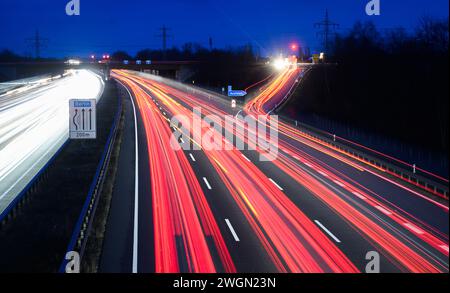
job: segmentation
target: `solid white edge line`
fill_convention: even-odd
[[[211,186],[208,181],[206,177],[203,177],[203,181],[204,181],[206,185],[209,190],[212,190]]]
[[[314,220],[315,223],[322,229],[332,238],[333,238],[334,241],[338,243],[341,243],[341,241],[332,233],[320,222],[318,220]]]
[[[138,181],[138,164],[139,160],[138,153],[138,140],[137,121],[136,108],[133,99],[132,95],[128,89],[123,83],[116,79],[126,90],[129,94],[133,109],[134,116],[135,136],[135,193],[134,212],[134,216],[133,239],[133,256],[132,269],[132,273],[138,273]]]
[[[225,219],[225,221],[229,229],[230,230],[233,237],[236,242],[239,242],[240,240],[235,231],[229,220],[230,219]]]
[[[271,178],[268,179],[276,186],[276,187],[282,191],[283,191],[283,188],[279,185]]]
[[[419,197],[440,207],[447,211],[449,211],[449,207],[430,198],[415,191],[392,180],[387,178],[380,175],[375,172],[368,169],[364,169],[371,174],[380,178],[390,183],[391,184],[395,185],[415,195],[419,196]]]

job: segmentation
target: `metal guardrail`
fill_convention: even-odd
[[[300,123],[295,120],[279,116],[288,123],[294,124],[300,132],[311,139],[319,141],[326,146],[346,156],[370,166],[378,170],[386,173],[441,198],[448,200],[449,198],[449,191],[448,180],[447,182],[442,178],[436,177],[436,175],[425,172],[418,168],[417,167],[414,174],[412,166],[399,166],[399,161],[404,165],[406,163],[386,157],[380,157],[381,155],[376,153],[370,154],[370,149],[361,150],[356,146],[350,146],[347,140],[333,135],[303,123]]]
[[[88,237],[92,227],[92,224],[100,195],[101,194],[106,173],[109,166],[110,159],[117,133],[119,121],[121,116],[122,106],[120,96],[118,97],[119,103],[118,108],[115,115],[112,126],[105,145],[100,161],[98,165],[86,199],[77,222],[67,249],[66,252],[77,251],[81,261],[85,250]],[[68,261],[64,259],[61,264],[59,270],[60,273],[64,273]]]
[[[360,145],[322,130],[317,129],[304,123],[300,123],[296,120],[280,116],[280,118],[296,126],[299,131],[313,140],[317,140],[331,148],[351,158],[366,164],[378,170],[389,174],[414,186],[424,190],[434,195],[444,199],[449,200],[449,191],[448,180],[432,173],[397,159]],[[293,92],[293,89],[298,87],[306,74],[311,70],[312,66],[308,66],[299,77],[300,81],[293,85],[289,91],[281,101],[277,103],[273,109],[269,113],[276,110],[288,100]],[[299,129],[303,127],[303,131]],[[367,153],[373,153],[372,155]]]
[[[69,142],[71,140],[67,139],[40,170],[33,177],[29,182],[23,189],[8,206],[7,208],[0,213],[0,228],[6,225],[21,209],[29,200],[32,195],[34,194],[42,180],[45,180],[48,175],[48,171],[54,161]],[[33,77],[25,79],[17,80],[14,82],[23,81],[28,81],[40,79],[50,76],[48,79],[52,80],[62,78],[65,74],[59,76],[53,77],[50,75],[42,75],[37,77]],[[102,93],[98,96],[101,96],[103,92]]]
[[[70,140],[66,140],[45,165],[41,169],[30,181],[23,189],[8,206],[0,215],[0,228],[6,225],[8,221],[12,220],[26,203],[29,202],[30,198],[35,192],[39,186],[40,183],[47,178],[48,174],[48,170],[54,161]]]

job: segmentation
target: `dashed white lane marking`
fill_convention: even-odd
[[[318,171],[318,173],[325,177],[327,177],[329,176],[325,173],[321,171]]]
[[[346,187],[344,186],[346,185],[341,182],[337,180],[332,181],[341,187]]]
[[[243,154],[241,154],[243,158],[244,157],[248,162],[251,162],[251,160]]]
[[[359,198],[363,200],[366,200],[367,198],[359,193],[354,191],[352,193]]]
[[[418,234],[424,234],[424,231],[423,231],[414,225],[410,223],[406,222],[405,224],[404,222],[404,226],[411,230],[412,231]]]
[[[166,116],[166,112],[163,112],[163,115]]]
[[[276,183],[272,178],[269,178],[269,179],[276,187],[282,191],[283,191],[283,188]]]
[[[311,168],[312,168],[312,165],[307,162],[304,162],[305,165]]]
[[[447,252],[449,252],[449,246],[447,245],[440,245],[439,247],[446,251]]]
[[[230,219],[225,219],[225,221],[227,225],[230,230],[233,237],[236,242],[239,242],[240,240],[235,231],[229,220]]]
[[[335,242],[340,243],[342,242],[332,233],[320,222],[318,220],[314,220],[314,222],[330,236]]]
[[[180,138],[181,143],[185,144],[184,143],[184,142],[183,138]]]
[[[208,181],[206,177],[203,177],[203,181],[204,181],[206,185],[209,190],[212,190],[211,186]]]
[[[383,213],[387,215],[392,215],[392,212],[388,211],[388,210],[380,206],[376,206],[374,207]]]
[[[192,161],[195,162],[196,160],[192,154],[193,153],[189,153],[189,155]]]

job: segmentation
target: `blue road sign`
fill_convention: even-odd
[[[242,97],[248,94],[247,93],[247,92],[243,90],[234,90],[233,91],[232,86],[228,86],[228,96],[233,97]]]
[[[87,100],[85,101],[75,100],[73,101],[74,107],[91,107],[91,101],[87,101]]]
[[[233,97],[241,97],[247,95],[247,92],[243,90],[233,90],[228,92],[228,96]]]
[[[85,100],[79,99],[71,99],[69,102],[69,119],[70,139],[94,139],[97,137],[96,124],[96,100],[94,99]]]

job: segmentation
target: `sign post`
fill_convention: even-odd
[[[94,99],[82,100],[84,99],[71,99],[69,102],[69,119],[70,139],[96,139],[97,135],[96,126],[96,100]]]

